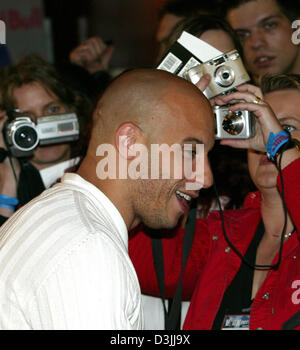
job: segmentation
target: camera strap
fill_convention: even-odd
[[[154,264],[158,282],[161,297],[163,305],[164,314],[165,322],[165,330],[180,330],[181,319],[181,310],[182,288],[182,277],[185,265],[188,258],[189,254],[193,241],[195,232],[196,222],[197,206],[192,206],[189,212],[184,232],[182,251],[182,258],[181,271],[180,275],[174,296],[172,300],[172,303],[167,312],[165,301],[165,278],[163,256],[163,248],[161,239],[153,238],[151,239],[153,256]]]
[[[289,319],[285,322],[283,324],[281,329],[284,330],[292,330],[300,326],[300,311],[299,311],[296,313]]]
[[[0,163],[1,163],[5,160],[8,155],[9,157],[9,152],[5,149],[1,147],[0,148]]]
[[[18,158],[20,165],[21,169],[18,181],[17,190],[17,197],[19,200],[21,206],[27,204],[31,200],[40,194],[46,189],[42,181],[39,171],[25,158]]]

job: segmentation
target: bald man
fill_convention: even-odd
[[[128,232],[141,222],[153,228],[170,228],[176,225],[180,217],[187,212],[190,200],[198,195],[199,188],[211,186],[212,178],[206,154],[212,148],[214,140],[213,115],[210,105],[198,88],[184,80],[166,72],[155,70],[135,70],[123,74],[111,84],[99,102],[94,114],[94,124],[88,151],[77,173],[68,173],[62,178],[61,182],[45,192],[15,213],[1,229],[0,252],[0,329],[143,329],[143,321],[140,290],[136,274],[128,255]],[[138,161],[142,153],[151,149],[152,145],[177,145],[182,148],[182,156],[195,170],[197,157],[197,145],[205,145],[202,157],[202,178],[197,177],[197,170],[187,176],[184,171],[179,178],[171,171],[169,178],[163,177],[165,173],[163,162],[159,162],[159,178],[151,179],[149,166],[141,177],[129,175],[135,164],[138,172],[142,166]],[[171,158],[170,167],[179,162],[175,152]],[[146,152],[144,160],[153,161],[151,152]],[[119,176],[121,168],[124,174]]]

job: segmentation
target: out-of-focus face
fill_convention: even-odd
[[[178,22],[184,18],[185,17],[179,17],[172,14],[165,14],[161,19],[158,26],[156,34],[156,40],[159,45],[159,50],[158,55],[159,59],[166,50],[168,44],[168,40],[167,40],[172,31],[174,27]]]
[[[160,174],[159,179],[154,179],[140,180],[136,193],[134,201],[134,209],[139,220],[149,227],[156,228],[171,228],[176,225],[180,217],[188,211],[190,202],[193,197],[197,196],[201,186],[206,188],[212,185],[212,176],[208,158],[208,151],[213,147],[214,141],[214,124],[212,110],[208,103],[199,102],[200,98],[198,92],[196,98],[188,93],[187,94],[170,91],[164,98],[166,108],[161,119],[161,123],[152,131],[148,142],[152,144],[171,146],[178,145],[182,151],[182,156],[172,156],[170,163],[171,169],[170,171],[171,177],[163,179],[161,175],[166,173],[160,162]],[[180,178],[172,176],[172,169],[176,169],[180,161],[183,161],[182,157],[184,157],[184,164],[191,167],[192,171],[196,174],[198,170],[203,171],[203,179],[200,174],[202,183],[195,183],[197,176],[190,176],[182,171]],[[198,158],[196,155],[196,149],[198,144],[204,144],[204,163],[196,165]],[[195,189],[187,189],[187,184],[195,184]],[[186,145],[191,145],[191,150],[186,149]]]
[[[203,33],[199,38],[224,53],[232,50],[235,49],[234,43],[229,34],[228,35],[225,31],[216,29],[211,29],[213,30],[208,30]]]
[[[25,114],[31,117],[32,120],[36,122],[38,117],[66,113],[67,111],[66,107],[60,102],[57,96],[47,90],[37,82],[33,82],[24,85],[14,90],[14,96],[18,109]],[[37,147],[31,160],[31,161],[39,170],[61,161],[68,159],[70,155],[70,144],[56,144],[52,146],[41,146]]]
[[[284,128],[291,132],[292,138],[300,140],[300,91],[295,89],[288,90],[281,90],[269,93],[265,95],[264,100],[271,106]],[[250,150],[248,153],[248,165],[251,178],[261,192],[267,189],[276,188],[276,184],[278,171],[274,164],[268,161],[266,154]]]
[[[245,63],[249,72],[253,75],[254,80],[258,83],[261,76],[267,73],[271,74],[286,73],[300,73],[300,63],[299,50],[298,46],[293,44],[292,39],[293,30],[289,19],[282,13],[275,0],[253,0],[229,11],[227,18],[229,22],[240,38],[243,46]]]

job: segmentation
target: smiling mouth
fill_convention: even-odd
[[[272,63],[274,61],[275,57],[269,56],[259,56],[261,57],[257,57],[254,61],[254,63],[257,67],[261,68],[265,68],[269,67]]]
[[[176,192],[176,196],[180,205],[181,208],[183,212],[186,212],[189,208],[192,198],[192,197],[184,193],[177,190]]]

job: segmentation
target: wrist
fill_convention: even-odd
[[[7,216],[16,210],[19,203],[19,201],[17,198],[2,194],[0,194],[0,212],[2,215],[5,214]]]
[[[17,159],[8,157],[1,163],[0,164],[0,194],[7,195],[7,196],[16,197],[17,195],[17,185],[20,172],[20,166]]]
[[[8,205],[13,206],[17,206],[19,204],[19,200],[17,198],[2,194],[0,194],[0,204]]]
[[[7,209],[11,211],[15,211],[15,206],[5,204],[1,203],[0,204],[0,208],[2,208]]]
[[[281,131],[275,134],[272,132],[270,132],[266,146],[267,153],[268,159],[272,161],[273,163],[276,162],[276,158],[277,156],[288,145],[291,139],[290,133],[284,130]]]
[[[279,155],[286,151],[294,148],[300,150],[300,143],[297,139],[292,139],[290,133],[287,131],[281,131],[276,134],[275,134],[271,132],[266,146],[267,150],[267,155],[269,159],[270,160],[274,163],[277,164],[277,159]]]

